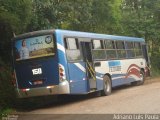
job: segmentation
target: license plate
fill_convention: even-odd
[[[43,81],[41,80],[37,80],[32,83],[35,85],[39,85],[43,84]]]

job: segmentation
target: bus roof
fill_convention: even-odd
[[[103,39],[106,40],[104,39],[109,40],[117,40],[132,41],[142,42],[146,41],[142,38],[133,37],[123,36],[110,35],[104,34],[93,33],[85,32],[76,31],[64,30],[56,29],[55,32],[56,30],[57,34],[64,34],[62,35],[67,36],[78,37],[76,36],[81,37],[86,37],[87,39],[87,37],[95,39]]]
[[[48,30],[43,30],[31,32],[22,34],[15,37],[13,38],[16,39],[21,39],[25,38],[30,37],[47,34],[53,34],[55,32],[58,34],[65,36],[76,37],[83,37],[97,39],[102,39],[106,40],[104,39],[114,40],[118,40],[131,41],[144,42],[144,39],[142,38],[133,37],[121,36],[111,35],[103,34],[93,33],[87,32],[73,31],[69,30],[55,29],[52,29]]]
[[[17,39],[21,39],[33,36],[35,36],[47,34],[54,34],[52,33],[56,30],[55,29],[52,29],[48,30],[42,30],[30,32],[18,35],[15,37],[14,36],[14,40]]]

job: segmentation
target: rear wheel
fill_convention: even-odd
[[[111,80],[109,76],[105,75],[103,79],[103,91],[102,89],[101,93],[103,96],[107,96],[111,94],[112,88]]]

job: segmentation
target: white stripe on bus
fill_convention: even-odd
[[[57,43],[57,48],[63,52],[64,53],[65,53],[65,49],[64,46],[60,45],[62,44]]]
[[[96,76],[97,79],[102,80],[104,79],[98,76]]]
[[[113,77],[112,80],[121,79],[123,78],[123,80],[125,76],[120,76],[118,77]]]
[[[79,63],[74,63],[78,68],[84,72],[86,72],[86,69]]]

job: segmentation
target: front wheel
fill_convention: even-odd
[[[112,88],[111,80],[109,76],[105,75],[103,79],[103,90],[101,92],[103,96],[107,96],[111,94]]]
[[[145,75],[143,71],[141,69],[140,74],[140,80],[132,83],[132,85],[137,85],[137,86],[145,84],[144,83],[145,79]]]
[[[143,85],[145,80],[145,75],[143,71],[141,69],[140,74],[140,80],[138,84],[139,85]]]

